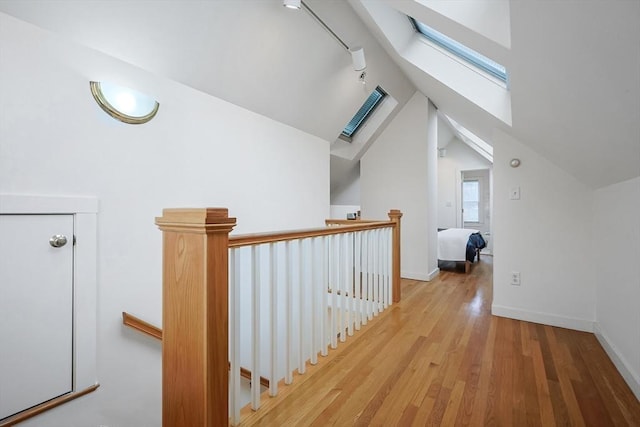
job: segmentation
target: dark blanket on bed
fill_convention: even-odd
[[[477,251],[478,250],[486,247],[486,243],[481,234],[478,232],[470,235],[467,243],[466,252],[466,259],[472,263],[474,262]]]

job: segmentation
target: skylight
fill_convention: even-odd
[[[409,17],[410,20],[415,29],[428,40],[450,53],[485,72],[507,84],[507,73],[505,67],[441,33],[421,22]]]
[[[381,102],[387,94],[383,89],[378,86],[369,96],[357,112],[345,127],[341,133],[341,137],[350,141],[353,136],[366,121],[370,115]]]

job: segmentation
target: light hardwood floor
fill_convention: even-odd
[[[264,397],[263,408],[256,412],[246,410],[242,425],[279,426],[448,426],[461,425],[484,426],[640,426],[640,404],[611,363],[593,334],[491,316],[490,311],[492,296],[492,257],[484,257],[468,274],[445,270],[432,282],[403,280],[402,301],[377,318],[315,366],[309,367],[306,374],[297,376],[293,385],[281,387],[277,398]]]

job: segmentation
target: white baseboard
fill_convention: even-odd
[[[617,350],[616,346],[612,344],[600,327],[599,322],[594,322],[594,334],[619,372],[631,389],[638,400],[640,400],[640,376],[632,370],[626,360]]]
[[[401,277],[407,279],[423,281],[430,281],[434,279],[440,271],[438,267],[431,272],[427,274],[423,273],[410,272],[404,271],[401,272]]]
[[[401,272],[401,277],[404,278],[412,280],[427,281],[429,280],[429,276],[427,274],[421,273],[402,271]]]
[[[532,322],[542,324],[570,329],[588,332],[593,332],[594,322],[590,320],[573,318],[555,315],[550,313],[536,312],[492,304],[492,314],[497,316]]]

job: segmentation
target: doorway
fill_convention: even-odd
[[[480,232],[487,242],[487,246],[482,253],[492,254],[491,235],[491,198],[492,194],[491,187],[491,173],[490,169],[478,169],[476,170],[466,170],[461,172],[461,200],[460,223],[462,227],[476,230]]]

